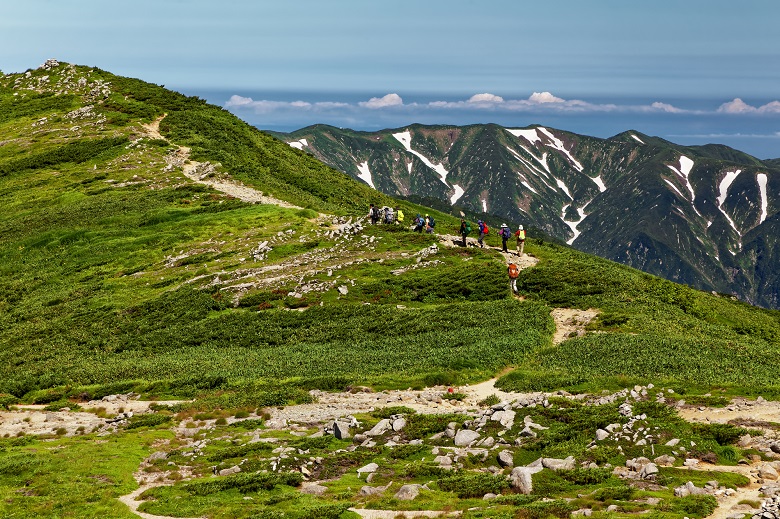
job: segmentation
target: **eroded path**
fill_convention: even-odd
[[[179,167],[184,175],[192,181],[205,185],[228,195],[246,202],[253,203],[270,204],[288,208],[301,209],[301,207],[294,205],[261,192],[231,179],[219,177],[213,165],[190,160],[191,149],[183,146],[178,146],[175,152],[166,156],[166,162],[169,168]],[[159,130],[160,121],[166,116],[162,116],[151,123],[142,126],[147,137],[154,139],[164,139]]]

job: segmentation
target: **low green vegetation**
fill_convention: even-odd
[[[675,500],[670,487],[691,480],[700,486],[712,479],[731,489],[746,484],[741,475],[680,471],[681,455],[663,442],[680,438],[688,455],[729,466],[753,456],[735,444],[749,429],[728,425],[689,425],[670,406],[649,400],[634,403],[633,412],[658,439],[652,448],[614,439],[593,444],[596,429],[627,423],[617,401],[598,406],[551,396],[546,404],[520,409],[508,431],[491,422],[486,429],[521,466],[545,457],[575,456],[581,465],[572,470],[534,474],[534,495],[515,494],[493,452],[461,454],[453,471],[433,461],[451,448],[453,428],[471,426],[472,415],[445,412],[467,398],[457,387],[506,372],[496,386],[502,390],[598,392],[654,382],[669,404],[727,405],[732,394],[780,396],[774,369],[780,338],[780,313],[752,308],[725,297],[701,293],[539,238],[528,239],[525,251],[540,262],[520,274],[521,299],[510,295],[503,258],[493,249],[464,249],[400,226],[350,227],[365,213],[368,203],[402,205],[409,221],[416,212],[435,214],[438,232],[456,234],[459,218],[410,203],[391,200],[199,99],[95,69],[62,65],[59,69],[0,77],[0,396],[3,412],[22,404],[44,405],[47,413],[73,413],[109,395],[136,393],[148,398],[185,399],[127,418],[92,407],[94,416],[122,423],[110,434],[54,426],[37,438],[26,436],[0,438],[0,515],[11,517],[134,517],[117,499],[138,487],[132,475],[153,451],[166,454],[143,464],[141,471],[164,486],[148,490],[140,510],[154,515],[253,518],[355,518],[350,506],[398,510],[426,509],[463,512],[462,518],[564,518],[581,507],[603,515],[614,504],[618,516],[648,511],[667,518],[704,517],[714,505],[705,495]],[[442,414],[418,413],[405,401],[360,414],[365,429],[400,414],[407,423],[390,445],[315,435],[308,425],[291,432],[268,427],[272,408],[313,402],[319,391],[363,391],[362,385],[374,390],[436,387]],[[605,465],[624,466],[629,458],[675,454],[675,466],[660,469],[660,505],[647,505],[648,491],[617,478]],[[210,162],[210,179],[233,179],[298,207],[248,203],[184,177],[186,161]],[[553,346],[553,307],[597,309],[600,315],[578,335]],[[360,495],[367,482],[356,470],[372,461],[380,466],[371,485],[389,485],[387,493]],[[392,497],[402,484],[419,485],[420,497],[411,502]],[[326,483],[324,496],[302,493],[305,475]],[[495,393],[468,410],[474,415],[502,402]],[[543,428],[521,436],[527,418]],[[60,90],[40,88],[43,75]]]

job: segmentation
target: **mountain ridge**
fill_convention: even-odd
[[[767,273],[780,267],[780,253],[775,246],[774,219],[780,207],[780,172],[773,161],[764,161],[722,145],[684,146],[629,130],[603,140],[537,125],[511,129],[494,124],[461,126],[443,125],[415,125],[366,133],[316,124],[288,134],[274,133],[277,137],[364,182],[394,196],[437,198],[459,207],[533,226],[580,249],[706,290],[732,293],[749,302],[775,308],[780,304],[780,286],[776,277]],[[660,249],[649,257],[644,251],[649,245]],[[760,255],[753,241],[763,236]]]

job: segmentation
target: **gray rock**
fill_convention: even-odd
[[[405,426],[407,422],[405,418],[399,418],[395,420],[394,420],[392,424],[392,427],[393,431],[397,432],[402,430]]]
[[[514,464],[512,451],[504,450],[498,453],[497,459],[499,464],[503,467],[513,467]]]
[[[654,459],[654,461],[657,465],[664,466],[673,466],[676,459],[675,457],[668,455],[661,455]]]
[[[515,491],[525,494],[531,494],[533,489],[532,486],[532,475],[544,469],[540,466],[532,467],[528,466],[526,467],[514,467],[509,477],[511,485]]]
[[[378,436],[383,434],[388,431],[391,427],[391,423],[389,419],[382,419],[370,430],[365,433],[366,435],[371,436]]]
[[[644,466],[640,472],[640,478],[647,479],[652,477],[659,473],[659,467],[654,463],[649,463]]]
[[[440,455],[441,456],[436,456],[434,459],[434,463],[436,463],[443,467],[451,467],[453,462],[452,458],[448,456],[444,456]]]
[[[359,475],[365,473],[374,473],[379,467],[377,463],[370,463],[356,470]]]
[[[576,466],[576,460],[572,455],[564,459],[546,458],[542,458],[542,466],[556,471],[559,470],[573,470]]]
[[[775,453],[780,454],[780,442],[775,442],[770,445],[770,447],[771,451]]]
[[[455,445],[459,447],[467,447],[480,438],[480,434],[475,431],[467,429],[461,429],[455,434],[454,441]]]
[[[219,476],[227,476],[241,472],[241,468],[237,465],[232,467],[220,470],[218,473]]]
[[[303,483],[299,491],[305,494],[320,496],[326,493],[328,489],[324,486],[317,483]]]
[[[394,496],[396,499],[403,500],[412,500],[416,498],[419,494],[420,489],[421,485],[417,484],[407,484],[402,486]]]
[[[758,469],[759,473],[759,477],[763,479],[772,480],[777,480],[779,476],[777,471],[771,464],[767,463],[762,463]]]
[[[609,437],[609,432],[605,430],[601,429],[597,429],[596,434],[596,440],[598,441],[602,441]]]
[[[345,422],[335,421],[333,424],[333,435],[338,439],[347,439],[351,437],[350,432],[350,424]]]
[[[665,446],[674,447],[678,445],[680,441],[680,440],[676,438],[669,441],[665,444]]]

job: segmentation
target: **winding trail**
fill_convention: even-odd
[[[228,195],[246,202],[276,205],[282,207],[294,209],[301,209],[301,207],[265,194],[253,188],[244,185],[236,181],[208,177],[199,172],[203,169],[208,169],[207,164],[190,160],[191,149],[183,146],[178,146],[176,152],[165,157],[169,167],[180,167],[184,175],[192,181],[205,185]],[[141,125],[147,137],[154,139],[164,139],[159,130],[160,122],[165,118],[165,114],[151,123]]]

